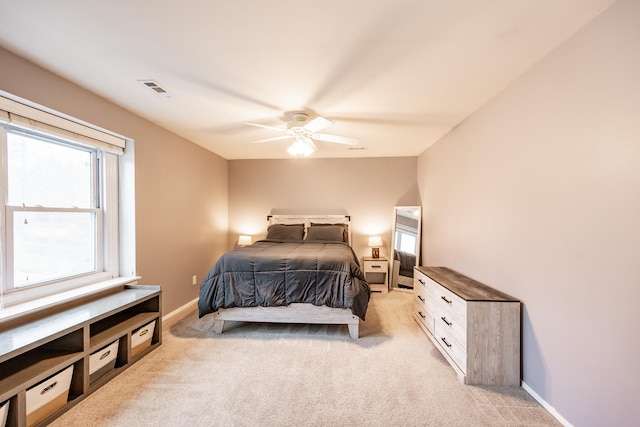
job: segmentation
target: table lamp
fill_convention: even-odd
[[[241,246],[251,245],[252,243],[252,237],[249,235],[240,235],[238,239],[238,245]]]
[[[382,240],[380,236],[370,236],[369,238],[369,242],[368,246],[372,248],[372,257],[375,258],[379,258],[380,256],[379,249],[382,245]]]

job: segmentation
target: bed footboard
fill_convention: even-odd
[[[213,332],[217,334],[222,334],[225,321],[269,322],[274,323],[298,323],[321,324],[345,324],[348,326],[349,334],[352,339],[359,339],[359,318],[351,313],[351,309],[344,309],[300,303],[293,303],[288,306],[278,307],[239,307],[220,309],[211,315],[214,316],[213,327]]]

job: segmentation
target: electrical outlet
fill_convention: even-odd
[[[197,283],[197,275],[193,275],[192,280],[192,285],[196,285]]]

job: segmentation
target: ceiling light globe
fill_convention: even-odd
[[[290,155],[298,157],[301,156],[309,156],[315,151],[314,148],[303,139],[301,138],[296,138],[295,142],[289,147],[287,151]]]

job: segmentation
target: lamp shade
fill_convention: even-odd
[[[240,235],[238,239],[238,245],[243,246],[252,244],[252,237],[249,235]]]
[[[370,236],[369,238],[369,242],[368,246],[371,247],[381,247],[382,245],[382,240],[380,236]]]

